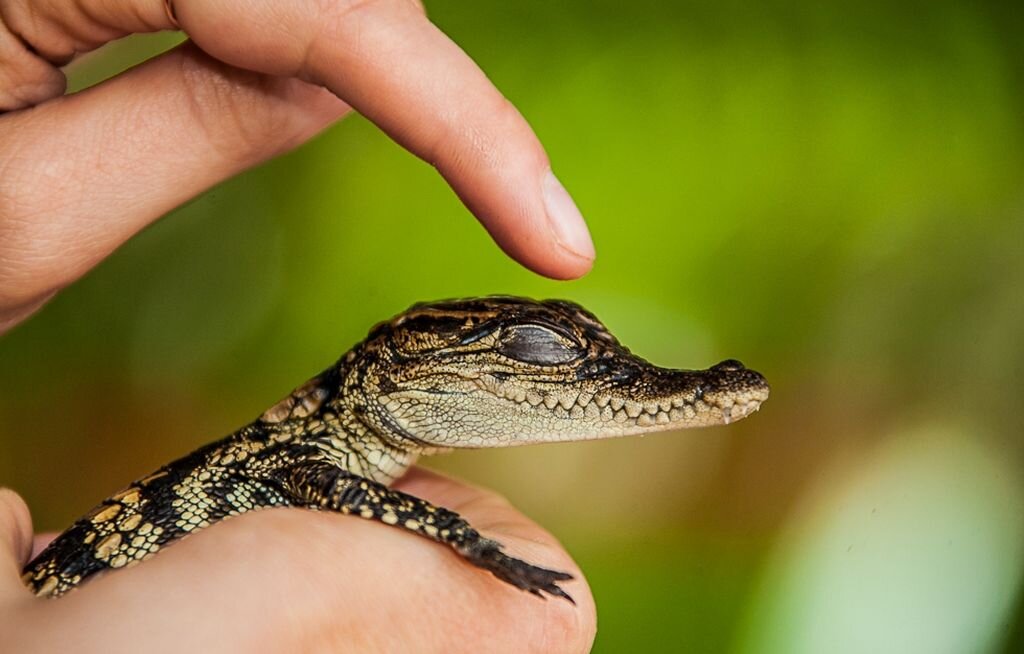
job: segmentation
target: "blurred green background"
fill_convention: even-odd
[[[59,529],[122,483],[244,423],[341,354],[374,323],[419,300],[492,293],[569,297],[592,309],[634,351],[665,366],[701,367],[736,357],[767,375],[774,394],[759,414],[734,426],[630,440],[453,454],[428,464],[496,488],[561,538],[586,571],[600,607],[596,652],[1024,652],[1024,438],[1024,28],[1017,3],[633,2],[489,2],[470,5],[429,1],[431,17],[475,58],[533,125],[591,226],[599,255],[592,275],[570,284],[542,280],[505,259],[431,168],[401,150],[362,118],[352,117],[300,150],[220,186],[147,230],[28,322],[0,339],[0,482],[25,494],[40,529]],[[83,88],[175,42],[162,35],[123,42],[73,66],[72,87]]]

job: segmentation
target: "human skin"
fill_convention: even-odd
[[[224,179],[301,144],[355,108],[407,149],[434,165],[505,252],[537,273],[566,280],[590,269],[595,253],[582,217],[551,171],[545,152],[523,118],[461,50],[430,23],[417,3],[404,0],[176,0],[173,16],[192,41],[87,91],[65,97],[62,64],[125,34],[175,28],[162,0],[0,0],[0,141],[0,333],[24,320],[149,223]],[[509,553],[576,576],[564,586],[577,602],[545,601],[513,589],[440,547],[394,529],[345,516],[290,509],[263,511],[226,521],[172,546],[145,564],[98,578],[58,601],[36,599],[20,583],[20,568],[47,537],[34,537],[27,507],[12,490],[0,491],[0,652],[73,651],[455,651],[580,652],[589,650],[596,630],[593,598],[577,566],[553,537],[492,493],[416,468],[394,486],[460,512],[484,533],[507,544]]]
[[[562,584],[578,603],[539,599],[500,582],[441,547],[395,529],[344,515],[317,513],[295,508],[266,510],[226,520],[167,548],[145,564],[101,576],[57,601],[32,597],[20,582],[20,569],[33,546],[27,507],[14,492],[0,489],[0,650],[14,652],[293,652],[316,651],[361,652],[588,652],[596,630],[593,598],[577,566],[554,538],[494,494],[415,468],[396,487],[460,512],[485,533],[506,543],[507,551],[552,568],[569,571],[576,579]]]
[[[569,196],[550,173],[548,158],[526,121],[461,50],[426,19],[418,4],[405,0],[176,0],[177,21],[193,41],[94,88],[64,97],[64,74],[53,65],[129,33],[172,28],[162,0],[0,0],[0,109],[10,112],[0,117],[0,330],[24,318],[146,225],[216,183],[298,145],[355,108],[409,150],[434,165],[507,254],[539,273],[556,278],[576,278],[589,270],[595,253],[586,227]]]

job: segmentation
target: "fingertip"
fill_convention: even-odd
[[[301,33],[313,34],[298,67],[299,76],[326,87],[380,127],[405,148],[435,166],[500,247],[516,261],[539,274],[556,279],[575,279],[589,272],[594,259],[594,246],[581,212],[553,173],[542,145],[523,115],[500,93],[466,53],[407,3],[340,3],[317,24],[317,29],[300,28]],[[261,59],[255,67],[266,72],[277,72]]]
[[[501,249],[511,258],[528,269],[542,276],[557,280],[573,280],[585,276],[592,268],[595,258],[582,256],[564,246],[554,234],[553,230],[532,228],[527,225],[513,232],[504,233],[488,228],[489,233]]]
[[[528,197],[515,198],[499,191],[490,193],[482,189],[475,191],[484,201],[473,202],[470,194],[466,194],[467,205],[477,215],[499,247],[512,258],[527,268],[541,275],[558,280],[572,280],[583,276],[591,270],[596,256],[595,248],[585,219],[569,193],[550,169],[546,168],[540,175],[523,171],[520,175],[528,180],[539,178],[539,182],[515,185],[519,193],[524,193]],[[516,206],[527,206],[528,210],[516,213]],[[450,179],[454,187],[463,180]]]
[[[502,211],[507,205],[492,201],[485,206],[463,195],[463,200],[485,228],[491,237],[504,253],[524,267],[540,275],[557,280],[572,280],[586,275],[591,269],[595,258],[593,245],[587,228],[581,217],[576,218],[569,214],[569,220],[562,218],[565,214],[552,214],[547,211],[542,197],[543,189],[539,187],[533,211],[516,213],[514,202],[507,211]]]
[[[13,558],[18,566],[27,561],[32,549],[32,527],[30,514],[27,504],[16,492],[7,488],[0,488],[0,548],[5,549],[7,554]]]
[[[582,214],[569,193],[550,169],[545,173],[542,185],[542,192],[548,222],[557,244],[569,254],[591,264],[595,257],[595,248],[587,226]]]
[[[539,274],[557,280],[565,281],[578,279],[589,273],[593,267],[594,259],[581,257],[573,252],[564,249],[559,254],[557,261],[548,264],[541,268],[534,270]]]

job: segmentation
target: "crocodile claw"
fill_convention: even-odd
[[[575,605],[573,598],[558,586],[557,582],[570,580],[574,577],[567,572],[556,571],[532,565],[521,560],[507,555],[501,551],[502,545],[494,540],[481,539],[477,544],[464,554],[468,560],[477,566],[489,571],[498,578],[522,590],[543,598],[545,593],[554,597],[560,597]]]

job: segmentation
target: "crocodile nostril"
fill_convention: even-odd
[[[713,366],[711,370],[722,371],[737,371],[744,370],[745,366],[740,361],[733,359],[727,359]]]

